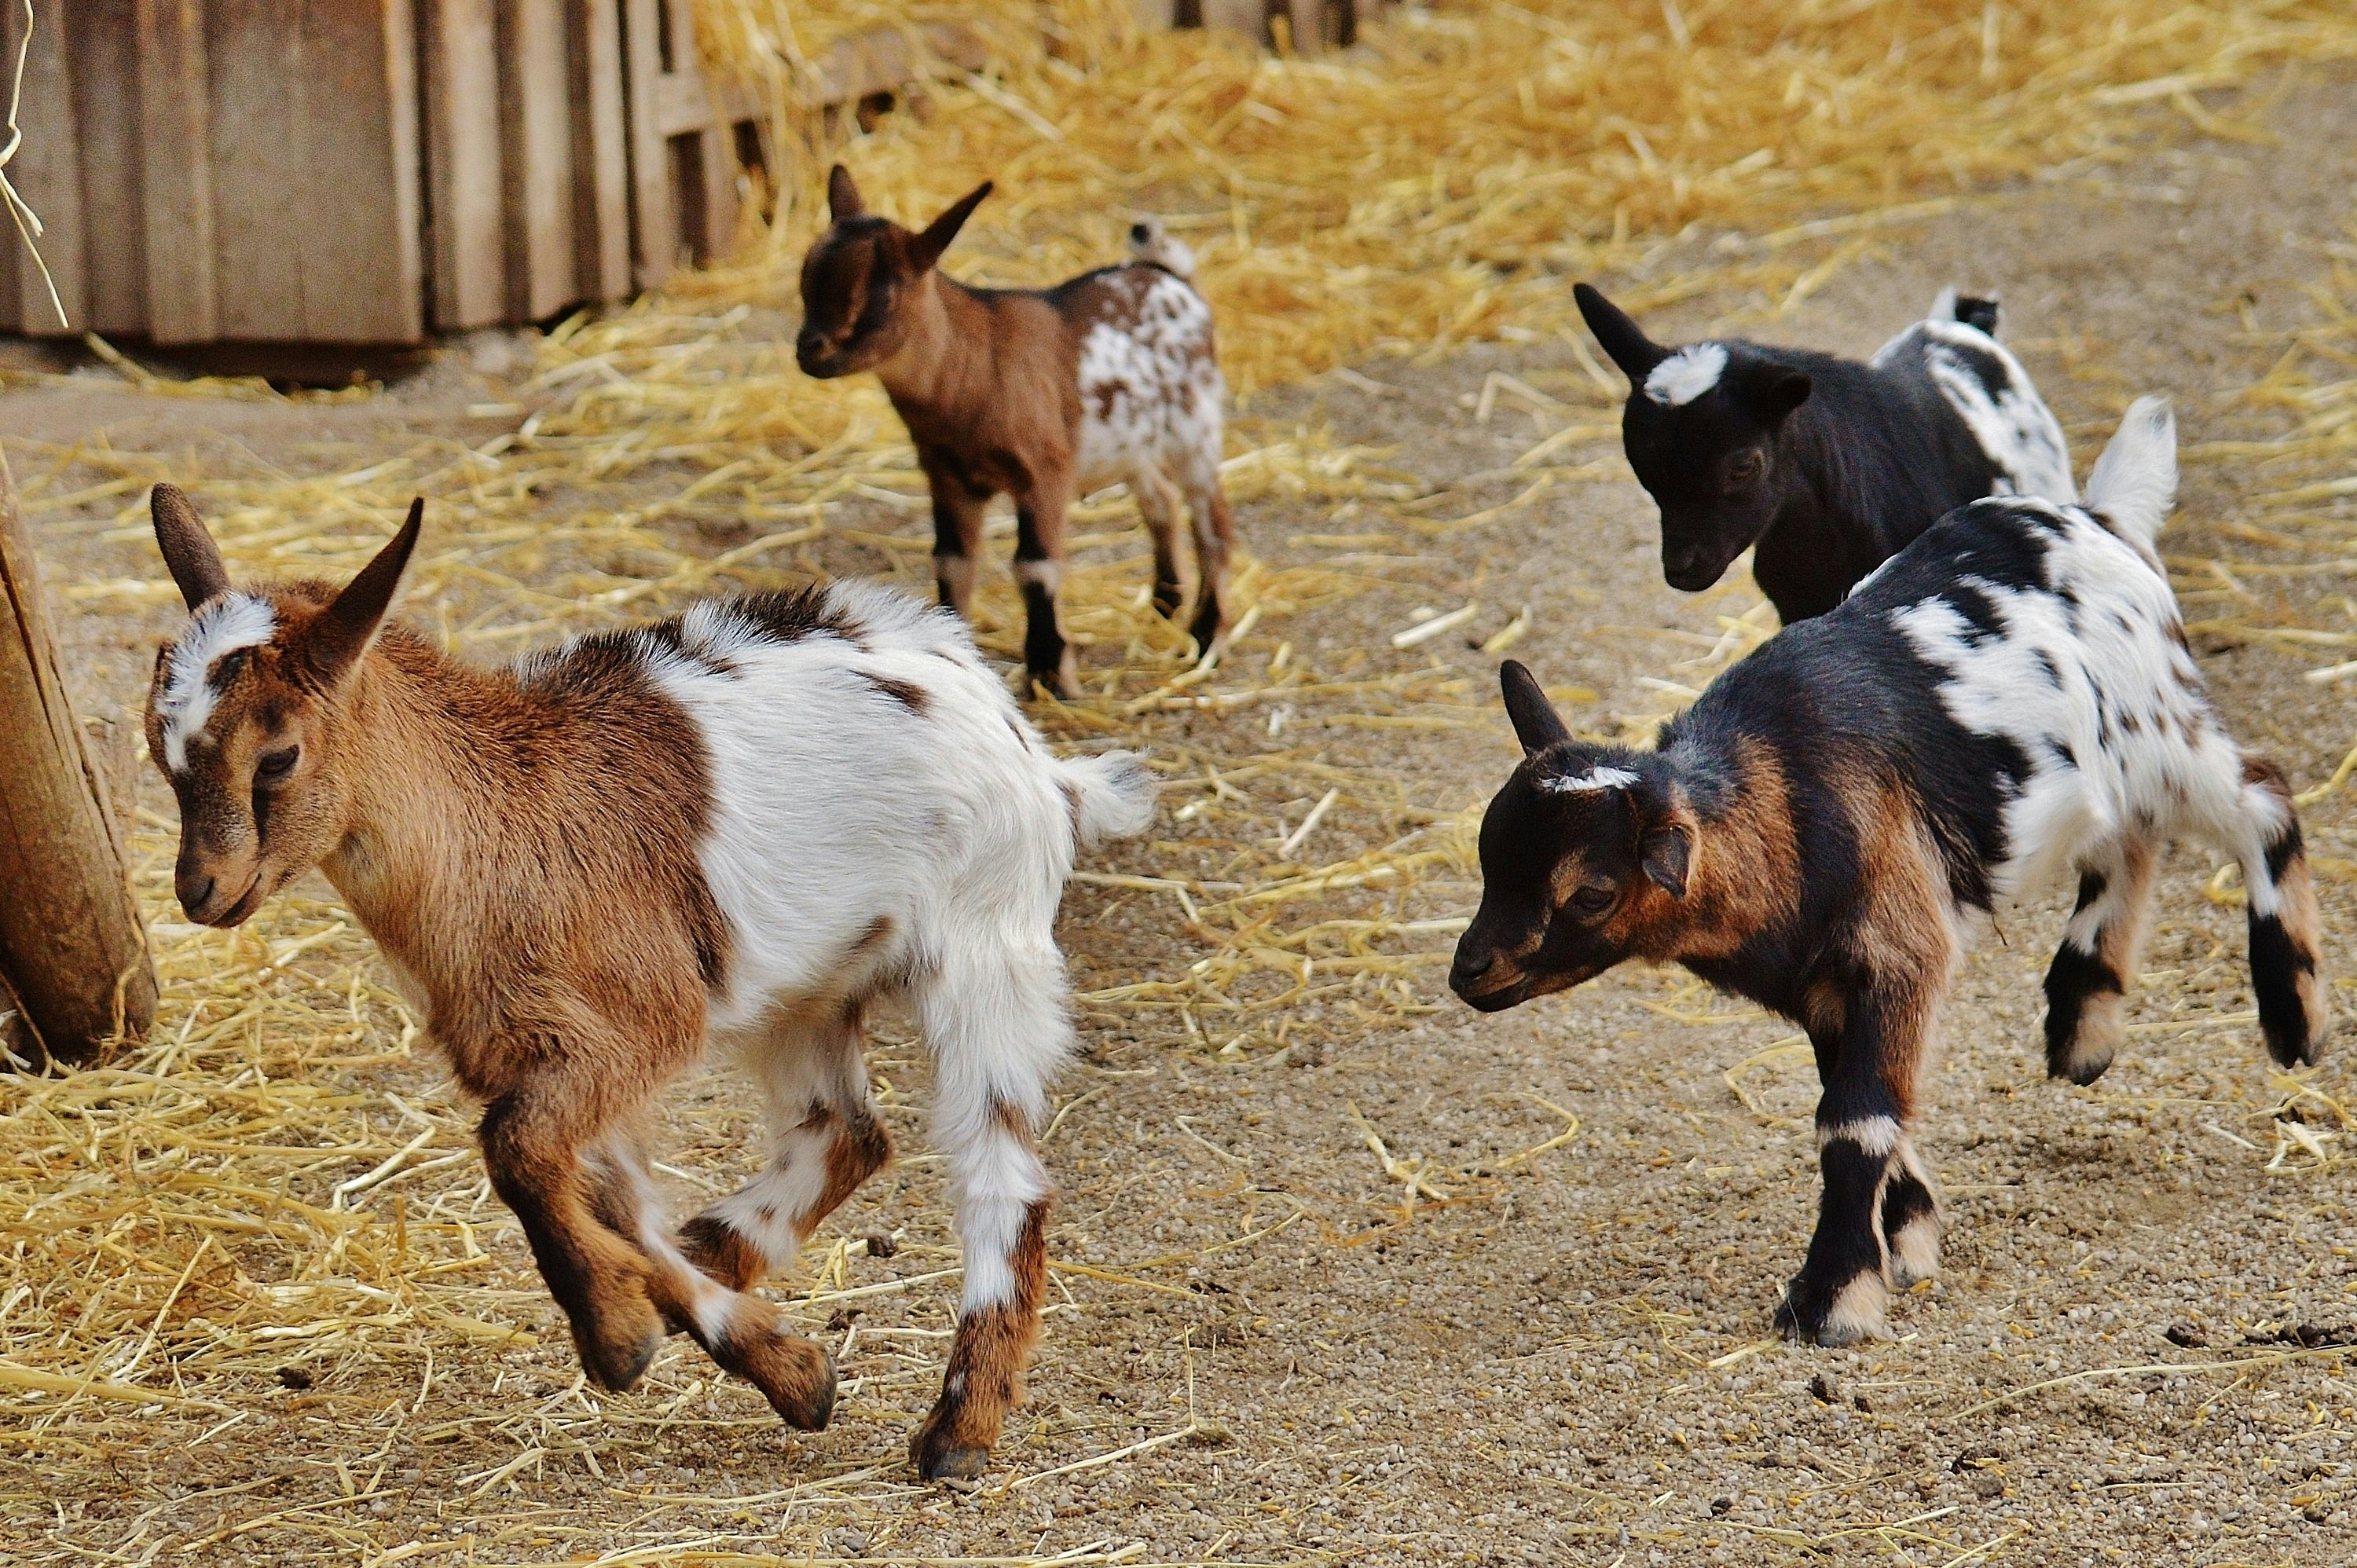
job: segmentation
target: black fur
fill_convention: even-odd
[[[1695,592],[1712,586],[1743,549],[1757,544],[1752,574],[1787,625],[1830,611],[1858,581],[1954,507],[1991,494],[2002,474],[1932,379],[1921,353],[1900,352],[1881,367],[1805,350],[1723,340],[1728,361],[1717,388],[1675,408],[1652,402],[1642,383],[1669,350],[1653,344],[1598,292],[1582,283],[1575,295],[1593,330],[1632,383],[1623,419],[1624,447],[1631,466],[1662,510],[1663,575],[1673,587]],[[2001,361],[1985,350],[1952,345],[1972,373],[1994,389],[2011,386]],[[1953,319],[1986,332],[1996,322],[1993,302],[1958,298]]]
[[[2319,1043],[2310,1036],[2306,1014],[2296,987],[2299,977],[2315,975],[2316,957],[2295,944],[2280,919],[2253,912],[2248,918],[2249,950],[2255,993],[2263,1034],[2272,1058],[2286,1068],[2314,1063]]]

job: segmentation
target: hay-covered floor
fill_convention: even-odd
[[[2092,1092],[2037,1076],[2034,993],[2058,911],[2010,915],[1965,972],[1925,1144],[1950,1194],[1949,1279],[1898,1309],[1899,1343],[1835,1355],[1766,1343],[1767,1311],[1810,1220],[1809,1063],[1781,1026],[1670,974],[1629,973],[1501,1018],[1474,1021],[1439,984],[1471,888],[1465,823],[1512,756],[1490,682],[1510,641],[1593,732],[1640,731],[1769,628],[1747,583],[1688,599],[1660,585],[1650,510],[1618,457],[1611,392],[1567,323],[1569,276],[1597,268],[1665,318],[1866,351],[1953,278],[2004,290],[2013,337],[2087,456],[2136,391],[2174,391],[2190,448],[2187,510],[2164,540],[2230,721],[2304,783],[2333,929],[2351,921],[2348,793],[2357,431],[2357,81],[2334,70],[2357,33],[2329,6],[1800,6],[1781,41],[1763,7],[1644,5],[1411,14],[1363,60],[1272,65],[1200,38],[1079,42],[889,123],[848,156],[904,214],[999,175],[962,273],[1036,279],[1103,258],[1131,209],[1188,213],[1246,405],[1230,440],[1255,619],[1225,668],[1199,676],[1144,606],[1144,542],[1118,496],[1086,508],[1072,595],[1092,701],[1039,716],[1066,745],[1144,744],[1169,785],[1155,832],[1092,864],[1066,914],[1089,1057],[1068,1075],[1049,1155],[1067,1193],[1035,1397],[974,1495],[916,1487],[899,1455],[938,1379],[957,1281],[923,1116],[922,1051],[888,1026],[871,1054],[907,1157],[823,1231],[806,1278],[777,1282],[846,1374],[836,1426],[799,1440],[682,1342],[633,1396],[595,1398],[468,1143],[469,1120],[325,888],[280,900],[242,933],[199,933],[169,907],[170,799],[133,748],[149,650],[174,607],[137,504],[154,478],[188,482],[249,569],[349,572],[420,489],[434,500],[407,612],[485,659],[717,586],[831,572],[927,579],[922,493],[879,394],[796,376],[774,259],[526,349],[484,342],[375,397],[287,402],[256,389],[12,376],[0,424],[69,622],[76,692],[129,805],[167,995],[154,1042],[98,1072],[0,1082],[0,1547],[29,1563],[1447,1562],[2343,1563],[2357,1538],[2347,1069],[2272,1075],[2253,1036],[2233,887],[2182,856],[2167,880],[2131,1056]],[[673,1096],[670,1164],[682,1208],[750,1165],[743,1094],[719,1078]],[[985,641],[1013,651],[1005,577],[984,598]]]

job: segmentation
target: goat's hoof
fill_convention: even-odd
[[[1166,619],[1174,619],[1179,610],[1183,597],[1181,587],[1177,582],[1157,582],[1155,585],[1151,601],[1155,613]]]
[[[1082,694],[1073,663],[1068,657],[1062,666],[1050,670],[1033,669],[1028,673],[1029,680],[1038,690],[1059,701],[1071,702],[1081,700]]]
[[[1888,1337],[1887,1309],[1889,1286],[1880,1273],[1859,1273],[1836,1289],[1801,1275],[1791,1282],[1775,1315],[1776,1326],[1786,1337],[1828,1348],[1848,1348],[1868,1340]]]
[[[923,1480],[957,1484],[977,1482],[987,1470],[990,1455],[989,1449],[967,1444],[943,1444],[932,1451],[911,1454]]]
[[[790,1428],[812,1433],[826,1428],[837,1397],[837,1375],[826,1350],[808,1339],[780,1330],[726,1346],[725,1364],[759,1387],[775,1412]]]
[[[2080,1087],[2090,1086],[2104,1075],[2115,1059],[2115,1047],[2109,1043],[2099,1044],[2073,1040],[2058,1048],[2050,1047],[2049,1076],[2052,1079],[2065,1079]]]
[[[645,1320],[634,1336],[622,1330],[621,1324],[600,1325],[597,1338],[576,1330],[576,1348],[588,1378],[601,1389],[614,1393],[627,1392],[638,1383],[660,1350],[666,1337],[664,1318],[649,1305],[641,1301]]]

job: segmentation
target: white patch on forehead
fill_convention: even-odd
[[[167,653],[166,687],[158,701],[167,770],[175,775],[185,769],[187,740],[205,726],[219,694],[209,679],[215,663],[235,650],[268,644],[275,630],[275,614],[267,601],[239,592],[216,597],[199,609]]]
[[[1706,342],[1686,347],[1659,362],[1644,381],[1643,391],[1655,403],[1674,407],[1682,406],[1702,396],[1717,385],[1727,362],[1727,352],[1723,344]]]
[[[1563,794],[1596,792],[1633,786],[1639,782],[1639,776],[1628,770],[1617,768],[1598,767],[1583,775],[1545,777],[1539,780],[1538,787],[1544,792]]]

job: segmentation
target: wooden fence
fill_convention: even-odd
[[[71,327],[60,324],[38,272],[14,243],[0,247],[0,328],[40,336],[88,330],[167,346],[222,341],[410,344],[436,332],[546,319],[575,305],[619,299],[721,251],[736,230],[740,200],[780,166],[769,106],[710,83],[700,69],[686,0],[37,0],[12,178],[48,227],[41,246]],[[844,40],[815,68],[811,89],[823,102],[852,102],[905,82],[931,62],[978,70],[982,51],[965,29],[939,26]],[[13,60],[25,14],[1,6],[0,45]]]

